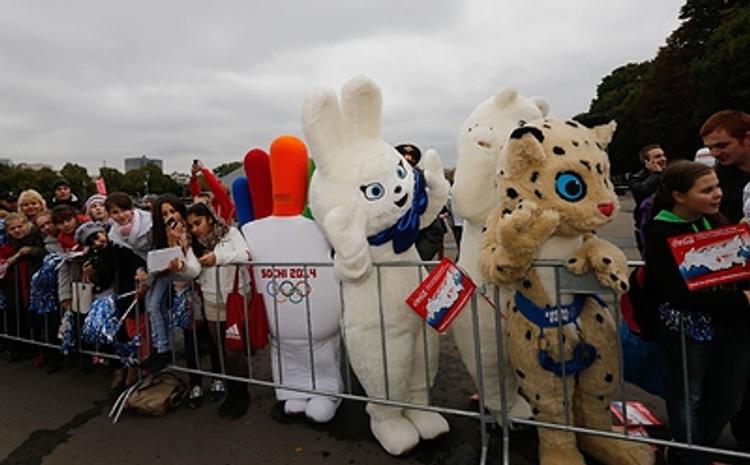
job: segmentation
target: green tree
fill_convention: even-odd
[[[63,167],[60,171],[61,176],[68,180],[71,185],[71,190],[77,195],[84,203],[88,196],[92,195],[95,191],[94,185],[86,169],[80,165],[68,162]]]
[[[35,170],[14,166],[0,166],[0,186],[17,194],[28,189],[35,189],[45,198],[49,200],[52,196],[52,183],[61,176],[57,172],[49,168],[43,168],[39,170]]]
[[[160,194],[167,193],[182,194],[182,187],[174,180],[161,172],[157,165],[148,164],[147,165],[130,171],[124,174],[124,185],[123,190],[131,195],[140,196],[151,193]]]
[[[750,110],[750,8],[740,8],[712,34],[706,44],[706,50],[710,51],[692,62],[692,79],[695,84],[696,94],[696,111],[700,122],[719,109],[734,108],[746,111]]]
[[[608,150],[612,165],[612,172],[617,174],[634,171],[639,165],[638,157],[634,156],[642,145],[638,139],[631,136],[636,132],[635,106],[643,91],[643,85],[651,76],[653,72],[653,64],[651,61],[627,64],[616,69],[609,75],[604,78],[597,88],[597,96],[592,102],[588,112],[574,117],[579,121],[588,126],[606,123],[614,119],[618,125],[618,129]]]
[[[115,168],[107,167],[101,167],[99,170],[99,174],[105,181],[107,188],[107,192],[127,192],[126,187],[126,182],[124,174]]]
[[[748,109],[750,86],[750,0],[687,0],[681,9],[679,17],[682,21],[679,27],[671,33],[655,58],[648,62],[620,67],[603,79],[588,112],[576,117],[586,124],[600,123],[609,118],[618,120],[618,130],[609,151],[615,173],[634,171],[639,165],[637,154],[639,148],[648,143],[661,143],[670,158],[691,158],[702,144],[698,134],[699,127],[708,115],[723,108]]]

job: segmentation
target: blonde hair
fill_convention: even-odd
[[[10,223],[11,222],[20,221],[24,223],[24,224],[29,222],[28,218],[23,214],[18,212],[10,212],[4,219],[6,224]]]
[[[46,210],[47,208],[45,200],[39,192],[33,189],[28,189],[21,192],[18,198],[17,203],[18,206],[17,209],[19,213],[22,213],[22,205],[26,202],[30,200],[37,200],[42,206],[41,210]]]

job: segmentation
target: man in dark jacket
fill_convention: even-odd
[[[641,217],[643,211],[639,208],[644,201],[655,193],[661,182],[661,173],[666,168],[667,162],[667,158],[663,149],[657,144],[650,144],[645,146],[640,150],[639,155],[641,161],[644,167],[638,172],[631,176],[629,182],[629,186],[635,201],[634,215],[635,229],[635,234],[639,250],[643,250],[641,242],[640,225],[642,224]]]
[[[443,244],[444,236],[447,231],[444,220],[447,215],[447,210],[444,206],[437,218],[431,223],[419,230],[416,246],[421,259],[425,261],[431,260],[437,256],[441,258],[443,251]],[[419,169],[417,166],[421,158],[421,152],[419,148],[412,144],[401,144],[395,147],[395,148],[414,169]]]
[[[59,205],[63,205],[65,204],[73,206],[76,210],[80,210],[81,206],[81,202],[72,191],[70,182],[64,178],[60,178],[53,183],[53,197],[51,202],[53,207]]]
[[[720,211],[733,223],[739,222],[743,216],[743,188],[750,180],[750,114],[734,110],[723,110],[712,115],[704,123],[700,130],[700,135],[705,145],[717,161],[716,171],[723,194],[720,207]],[[733,433],[740,449],[745,452],[750,452],[750,383],[745,388],[744,400],[741,411],[735,416],[731,423]]]

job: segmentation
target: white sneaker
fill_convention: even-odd
[[[195,409],[200,407],[202,403],[203,395],[203,391],[200,385],[197,385],[192,387],[189,393],[188,398],[188,404],[190,408]]]
[[[225,386],[223,381],[219,379],[216,379],[212,381],[210,389],[210,395],[212,402],[216,402],[220,400],[224,397],[226,391]]]

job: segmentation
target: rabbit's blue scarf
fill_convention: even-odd
[[[377,246],[392,240],[394,252],[398,254],[407,250],[416,242],[420,225],[419,217],[425,212],[428,202],[426,188],[423,173],[415,168],[414,173],[415,181],[414,194],[411,207],[403,214],[395,224],[386,229],[368,237],[369,244]]]

